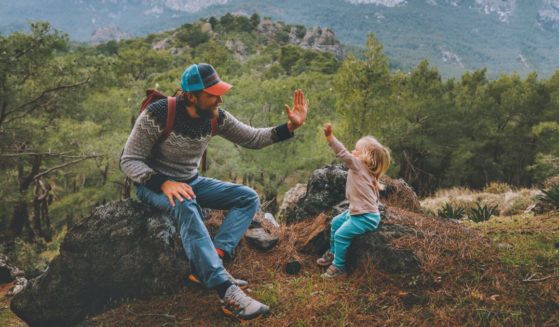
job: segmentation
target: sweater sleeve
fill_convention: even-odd
[[[360,161],[360,160],[352,155],[339,140],[333,136],[331,141],[327,143],[333,150],[337,157],[341,158],[348,167],[350,169],[354,169],[354,170],[358,169]]]
[[[148,158],[151,154],[152,148],[158,140],[163,132],[164,126],[155,115],[153,115],[146,109],[137,119],[130,135],[125,145],[120,161],[121,170],[134,182],[144,185],[155,191],[160,191],[160,187],[166,179],[163,175],[159,174],[148,165]],[[166,106],[166,102],[159,104]]]
[[[241,122],[228,112],[224,110],[220,109],[220,124],[217,134],[234,143],[250,149],[259,149],[274,143],[288,139],[294,136],[287,128],[287,124],[283,124],[275,127],[257,128],[247,125]]]

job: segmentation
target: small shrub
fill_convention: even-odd
[[[28,243],[20,239],[16,239],[12,250],[8,254],[10,261],[17,267],[23,270],[27,278],[33,278],[39,275],[45,271],[48,264],[47,260],[41,257],[39,253],[46,249],[46,244],[40,241],[36,243]]]
[[[465,210],[464,207],[456,206],[458,207],[453,207],[451,203],[450,205],[448,202],[444,204],[442,208],[437,211],[437,216],[441,218],[454,219],[461,219],[464,215]]]
[[[550,188],[546,190],[542,190],[542,194],[538,196],[538,199],[543,202],[551,205],[555,207],[555,208],[559,208],[559,186],[555,186]]]
[[[435,198],[446,197],[455,197],[474,194],[475,192],[470,189],[463,187],[452,187],[454,188],[445,189],[441,189],[436,191],[433,197]]]
[[[554,176],[545,180],[544,184],[544,188],[547,189],[555,187],[559,187],[559,176]]]
[[[523,213],[530,205],[534,204],[534,197],[530,194],[525,195],[523,194],[519,194],[519,195],[515,197],[510,200],[510,204],[502,211],[503,215],[515,215]]]
[[[480,203],[476,203],[476,207],[471,209],[469,214],[468,217],[469,219],[475,222],[481,222],[489,220],[491,216],[495,215],[497,212],[497,206],[490,206],[486,204],[482,206]]]
[[[483,191],[484,192],[486,193],[499,194],[505,193],[511,191],[511,187],[508,184],[500,182],[492,182],[486,186]]]

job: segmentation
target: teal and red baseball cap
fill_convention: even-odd
[[[200,63],[198,64],[193,64],[186,68],[181,78],[181,87],[184,92],[190,92],[203,91],[210,94],[218,96],[224,95],[226,93],[232,88],[231,84],[222,81],[212,65],[204,63]]]

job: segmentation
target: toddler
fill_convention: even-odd
[[[346,186],[346,197],[349,202],[349,209],[332,219],[330,248],[322,257],[317,260],[317,265],[328,266],[327,271],[321,277],[326,278],[334,278],[342,276],[345,272],[345,261],[346,253],[353,238],[364,233],[374,231],[378,228],[381,219],[378,207],[380,185],[379,179],[389,168],[391,161],[389,149],[380,144],[373,136],[364,136],[356,142],[355,148],[351,153],[333,136],[331,123],[327,123],[324,127],[324,133],[329,145],[338,157],[342,159],[349,169]]]

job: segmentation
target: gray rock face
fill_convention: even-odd
[[[274,247],[278,242],[279,238],[268,233],[265,229],[261,228],[253,228],[255,229],[250,229],[246,232],[245,236],[250,245],[258,249],[266,251]]]
[[[304,196],[300,200],[293,204],[290,210],[286,209],[284,214],[280,219],[287,223],[292,223],[307,218],[315,216],[341,202],[345,199],[345,188],[347,176],[347,171],[340,165],[330,165],[323,168],[318,169],[314,171],[307,184],[307,190]]]
[[[319,214],[336,206],[343,210],[347,209],[347,204],[340,203],[345,200],[345,192],[347,176],[347,170],[341,165],[329,165],[314,171],[308,182],[305,194],[301,192],[302,186],[298,184],[294,189],[288,191],[280,208],[279,218],[282,222],[291,223],[314,217]],[[380,198],[381,203],[391,206],[399,207],[415,212],[420,212],[421,207],[416,195],[412,188],[402,179],[395,180],[383,175],[380,182],[385,185],[385,190],[381,191]]]
[[[382,224],[377,231],[362,235],[353,240],[352,244],[348,250],[347,261],[348,270],[353,271],[364,264],[363,263],[370,259],[383,270],[392,273],[402,274],[418,272],[421,268],[421,262],[411,249],[398,249],[391,246],[391,241],[410,234],[416,235],[416,232],[405,226],[389,224]]]
[[[347,268],[350,272],[360,269],[357,267],[362,267],[366,261],[370,259],[381,269],[390,273],[410,273],[417,272],[421,267],[420,259],[409,249],[399,249],[392,246],[392,242],[397,239],[407,235],[411,235],[418,236],[417,232],[405,226],[390,223],[391,212],[383,209],[381,211],[382,223],[377,231],[364,234],[354,239],[347,253]],[[320,214],[314,221],[312,225],[305,230],[302,230],[298,238],[302,242],[296,243],[297,249],[302,252],[318,256],[325,252],[329,247],[332,215]]]
[[[112,301],[124,298],[143,298],[160,294],[173,292],[180,287],[180,278],[188,269],[188,263],[173,219],[144,205],[129,201],[115,202],[96,208],[92,215],[73,227],[68,233],[60,248],[60,255],[53,260],[45,273],[29,281],[29,285],[12,300],[10,309],[31,326],[67,326],[74,325],[86,317],[100,311]]]

